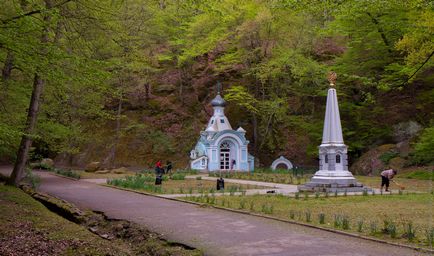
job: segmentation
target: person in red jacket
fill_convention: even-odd
[[[388,190],[390,182],[397,173],[397,171],[392,169],[387,169],[389,170],[383,170],[385,171],[381,172],[381,176],[382,180],[381,185],[381,192],[383,189],[384,184],[386,186],[386,190],[384,191],[390,191]]]
[[[159,175],[157,174],[162,174],[164,171],[163,167],[162,169],[162,164],[160,160],[158,161],[157,162],[155,168],[156,174]]]

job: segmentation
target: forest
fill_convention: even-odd
[[[233,127],[243,126],[250,142],[249,151],[256,157],[258,166],[267,166],[281,154],[300,166],[316,166],[321,137],[328,84],[327,72],[337,72],[337,88],[345,143],[349,146],[350,163],[354,163],[370,150],[389,144],[409,145],[408,153],[403,158],[403,166],[431,165],[434,160],[434,2],[427,0],[108,0],[5,0],[0,2],[0,162],[13,162],[28,154],[30,162],[49,157],[61,165],[82,166],[91,161],[101,161],[107,166],[151,166],[157,159],[172,159],[176,168],[188,167],[189,154],[212,113],[210,102],[216,93],[216,84],[219,80],[223,86],[223,96],[228,102],[226,113]]]

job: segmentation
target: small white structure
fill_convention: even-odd
[[[226,105],[226,101],[220,96],[220,91],[218,88],[218,95],[210,102],[214,109],[213,115],[209,121],[206,129],[200,133],[199,139],[195,147],[190,153],[191,162],[190,167],[191,169],[203,171],[226,171],[230,170],[245,171],[254,170],[254,157],[248,153],[248,146],[249,142],[245,137],[246,131],[240,127],[236,130],[233,130],[227,118],[224,113],[224,109]]]
[[[285,165],[287,170],[293,169],[293,165],[289,160],[282,156],[281,156],[272,162],[271,168],[272,170],[276,170],[276,168],[280,165]]]
[[[336,89],[333,88],[336,75],[335,72],[329,80],[331,87],[328,91],[325,118],[324,123],[322,143],[319,147],[319,169],[312,178],[310,182],[299,187],[300,190],[306,190],[345,191],[361,191],[364,189],[362,184],[358,183],[350,171],[348,171],[348,166],[347,147],[344,143],[343,139]]]

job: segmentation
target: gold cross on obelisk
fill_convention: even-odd
[[[328,77],[327,78],[330,84],[330,87],[334,88],[335,87],[335,83],[337,78],[337,74],[334,72],[332,71],[328,73]]]

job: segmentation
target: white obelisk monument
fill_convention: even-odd
[[[348,166],[347,147],[344,143],[343,138],[336,90],[334,87],[336,79],[336,73],[333,72],[329,74],[328,79],[330,83],[330,87],[328,91],[325,117],[324,121],[323,136],[321,145],[319,147],[319,169],[312,178],[311,181],[299,187],[299,190],[306,191],[326,191],[330,192],[339,191],[345,191],[352,192],[363,191],[363,185],[357,182],[352,173],[348,171]]]

